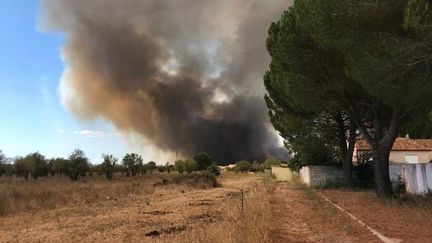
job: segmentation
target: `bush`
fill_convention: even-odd
[[[220,174],[219,168],[218,168],[216,164],[213,164],[207,168],[206,173],[207,173],[214,176],[219,176]]]
[[[212,165],[212,160],[208,154],[206,153],[201,153],[197,155],[192,159],[196,162],[197,168],[197,170],[203,171],[207,169],[208,167]]]
[[[190,174],[191,173],[194,171],[196,171],[198,169],[197,162],[194,160],[188,159],[190,160],[187,160],[183,161],[183,167],[186,172]]]
[[[175,170],[181,174],[184,172],[184,162],[181,160],[177,160],[176,162],[175,160],[174,168],[175,166]]]
[[[302,167],[301,155],[297,154],[287,162],[288,169],[289,168],[292,172],[299,172]]]
[[[406,191],[406,185],[405,183],[400,176],[396,179],[397,180],[392,181],[392,184],[393,192],[397,194],[404,194]]]
[[[241,172],[243,173],[251,170],[252,166],[253,165],[249,162],[245,160],[237,162],[234,168],[234,171]]]
[[[274,159],[267,159],[262,166],[264,170],[271,170],[271,167],[274,166],[280,166],[281,164],[282,163],[278,160]]]
[[[162,173],[166,171],[167,169],[167,167],[163,165],[159,165],[161,166],[157,166],[157,169],[159,173]]]
[[[174,170],[174,165],[173,165],[168,162],[165,164],[166,170],[168,173],[171,173],[172,170]]]
[[[203,173],[203,175],[198,177],[197,185],[204,185],[201,187],[205,188],[209,186],[212,187],[219,187],[220,185],[218,181],[217,182],[217,177],[213,174],[212,174],[207,171]]]

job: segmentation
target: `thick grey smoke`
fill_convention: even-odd
[[[67,39],[62,54],[67,67],[62,80],[64,101],[71,112],[84,119],[101,117],[110,121],[120,130],[136,132],[162,151],[178,151],[186,157],[205,150],[217,161],[226,162],[242,159],[262,159],[268,156],[286,156],[285,150],[278,145],[277,139],[270,128],[263,96],[262,76],[270,60],[264,47],[269,23],[279,18],[283,11],[290,5],[290,1],[275,0],[108,0],[42,0],[42,25],[45,29],[63,33]]]

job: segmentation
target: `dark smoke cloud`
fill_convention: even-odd
[[[290,1],[245,0],[74,0],[42,0],[42,25],[46,30],[64,33],[67,41],[61,53],[67,66],[61,82],[63,87],[62,93],[65,104],[72,113],[84,119],[104,118],[113,123],[119,130],[138,133],[161,151],[179,151],[184,157],[205,151],[218,161],[227,162],[243,159],[263,159],[268,156],[286,156],[286,151],[278,146],[277,139],[270,128],[263,96],[262,76],[269,61],[264,45],[267,29],[271,21],[277,20]]]

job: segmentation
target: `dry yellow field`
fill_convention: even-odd
[[[116,177],[114,181],[109,182],[100,177],[89,178],[86,182],[72,182],[66,178],[46,178],[36,181],[27,181],[10,178],[0,178],[0,242],[252,242],[382,242],[366,226],[362,225],[323,199],[328,198],[354,215],[363,222],[387,237],[405,242],[428,242],[432,237],[430,232],[432,211],[430,198],[417,199],[413,201],[404,201],[396,200],[384,201],[378,200],[372,191],[352,191],[340,189],[312,190],[293,182],[277,182],[266,174],[237,174],[225,173],[218,179],[221,186],[214,188],[208,184],[199,175],[181,175],[174,173],[139,176],[135,178]],[[241,190],[244,190],[244,206],[242,211]],[[406,225],[417,225],[407,229]]]
[[[147,175],[132,179],[121,178],[111,182],[107,182],[101,178],[75,183],[63,178],[53,178],[37,181],[23,181],[4,178],[0,181],[0,189],[5,192],[0,200],[4,216],[0,216],[0,242],[117,242],[121,241],[132,242],[258,242],[269,241],[268,236],[271,217],[269,203],[271,190],[275,187],[273,180],[267,175],[246,175],[224,174],[218,179],[222,187],[214,188],[198,188],[205,187],[187,176],[183,178],[178,175]],[[244,209],[242,214],[241,205],[241,189],[244,189]]]

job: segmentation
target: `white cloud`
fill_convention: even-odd
[[[115,133],[103,131],[102,131],[84,130],[80,130],[82,131],[75,131],[74,134],[80,135],[89,138],[100,138],[107,137],[118,136],[118,133]]]

